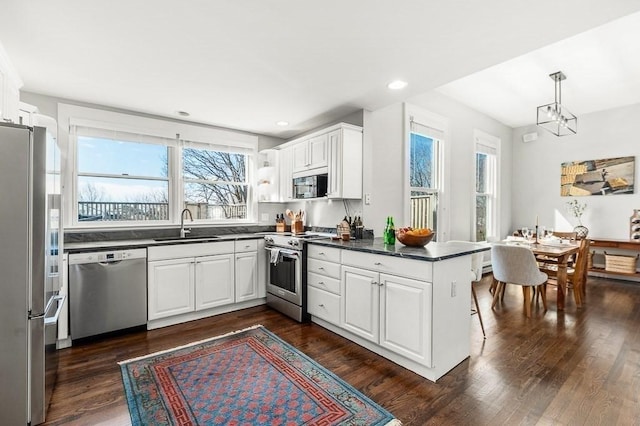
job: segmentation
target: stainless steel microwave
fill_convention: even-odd
[[[306,199],[324,197],[327,195],[328,181],[328,174],[318,174],[320,175],[315,175],[293,178],[293,198],[298,199]]]

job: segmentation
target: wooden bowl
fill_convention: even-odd
[[[396,236],[399,242],[406,246],[413,247],[424,247],[434,238],[435,234],[433,233],[426,235],[412,235],[405,233],[397,233]]]

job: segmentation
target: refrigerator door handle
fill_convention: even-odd
[[[57,301],[58,305],[54,316],[52,317],[46,317],[44,322],[45,326],[50,325],[56,324],[57,323],[65,301],[66,297],[66,295],[55,295],[57,296],[51,298],[50,303]]]

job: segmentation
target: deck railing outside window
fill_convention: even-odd
[[[168,203],[140,202],[112,202],[78,201],[78,220],[82,222],[93,221],[142,221],[169,220],[169,208]],[[222,220],[227,219],[247,219],[247,208],[246,204],[236,205],[210,205],[206,203],[195,204],[186,202],[185,207],[192,211],[193,217],[195,219]]]

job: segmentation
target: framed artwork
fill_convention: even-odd
[[[635,156],[583,161],[569,162],[561,164],[561,196],[615,195],[616,194],[632,194],[634,190]]]

